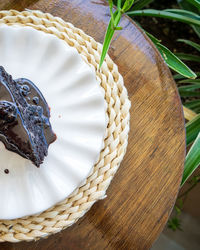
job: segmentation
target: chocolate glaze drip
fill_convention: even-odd
[[[44,158],[48,153],[48,146],[56,140],[56,135],[53,133],[51,125],[49,121],[50,114],[48,105],[39,89],[30,80],[23,78],[13,80],[11,76],[0,66],[0,139],[4,144],[7,149],[17,153],[23,157],[31,160],[38,168],[43,162]]]

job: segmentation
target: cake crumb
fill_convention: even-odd
[[[9,174],[9,170],[7,169],[4,170],[5,174]]]

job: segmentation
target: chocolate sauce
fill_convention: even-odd
[[[7,74],[3,67],[0,66],[0,139],[4,144],[7,149],[17,153],[23,157],[30,160],[38,167],[43,163],[44,158],[48,153],[48,146],[56,140],[56,135],[54,134],[49,120],[50,114],[48,105],[39,89],[30,80],[23,78],[13,80],[11,76]]]

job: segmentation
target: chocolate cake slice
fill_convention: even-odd
[[[48,105],[39,89],[30,80],[23,78],[13,80],[11,75],[6,72],[2,66],[0,66],[0,141],[2,141],[7,149],[17,153],[23,157],[30,160],[38,167],[42,164],[45,157],[48,153],[48,146],[56,140],[56,136],[53,132],[49,119],[50,113]]]

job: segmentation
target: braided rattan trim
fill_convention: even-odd
[[[26,11],[20,12],[11,10],[9,11],[0,11],[0,24],[29,26],[41,31],[52,34],[65,41],[71,46],[73,46],[87,63],[95,70],[97,79],[100,83],[105,92],[105,98],[107,105],[108,124],[104,143],[104,147],[100,154],[98,163],[95,165],[91,174],[80,187],[75,190],[67,199],[42,213],[34,216],[12,220],[4,220],[0,221],[0,243],[5,241],[12,242],[27,241],[36,240],[42,237],[46,237],[51,234],[56,233],[70,226],[86,213],[96,201],[105,197],[106,191],[124,156],[127,146],[128,141],[129,123],[130,116],[129,112],[130,106],[130,101],[128,100],[127,91],[124,85],[122,76],[118,73],[118,68],[107,54],[100,72],[98,68],[102,46],[91,37],[87,35],[81,30],[75,27],[70,23],[64,22],[61,18],[55,17],[47,13],[43,13],[39,11]]]

